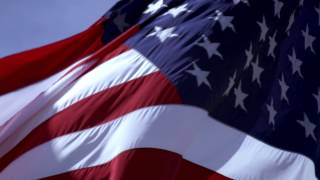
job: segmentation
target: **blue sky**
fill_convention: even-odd
[[[43,45],[54,41],[59,40],[77,33],[85,29],[105,13],[115,2],[115,0],[51,0],[47,1],[41,0],[30,0],[26,1],[20,0],[0,0],[0,57]]]

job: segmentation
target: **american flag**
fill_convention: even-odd
[[[320,6],[319,0],[196,0],[124,0],[119,2],[95,24],[82,33],[50,45],[0,59],[0,171],[0,179],[113,179],[165,180],[170,179],[186,180],[219,179],[288,179],[307,180],[318,179],[320,175]]]

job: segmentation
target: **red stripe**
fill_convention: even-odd
[[[183,159],[179,154],[162,150],[154,149],[136,149],[123,152],[111,161],[103,165],[81,169],[45,178],[46,180],[67,179],[81,179],[85,180],[92,179],[125,180],[228,180],[230,179],[217,173],[205,168]]]
[[[80,59],[90,54],[103,46],[101,39],[103,32],[103,26],[102,21],[98,21],[98,22],[85,31],[76,35],[61,41],[38,48],[17,54],[6,57],[0,59],[0,81],[2,85],[0,87],[0,95],[13,91],[17,89],[31,84],[46,78],[64,69]]]
[[[83,64],[85,64],[94,60],[96,64],[94,64],[79,76],[80,79],[80,77],[96,67],[106,61],[126,51],[130,48],[123,44],[126,40],[132,36],[140,30],[139,25],[135,25],[120,35],[109,43],[92,53],[90,58],[79,64],[69,71],[67,74],[70,72]]]
[[[117,46],[112,47],[115,48],[111,50],[107,49],[107,51],[102,48],[103,51],[98,51],[94,53],[95,56],[88,59],[70,69],[62,78],[71,72],[78,67],[89,62],[90,61],[96,61],[96,63],[95,64],[90,66],[87,71],[83,72],[78,78],[80,78],[80,77],[104,62],[105,62],[123,53],[128,50],[129,50],[129,47],[123,44],[121,44]]]
[[[149,75],[117,86],[103,91],[82,100],[69,107],[51,118],[36,128],[14,148],[0,159],[0,171],[4,169],[8,164],[21,155],[36,146],[48,141],[53,138],[70,133],[92,127],[96,126],[100,124],[114,119],[137,109],[148,106],[163,104],[176,104],[181,102],[174,86],[159,72]]]
[[[84,74],[95,68],[97,66],[108,60],[110,52],[112,52],[122,46],[123,46],[127,47],[128,50],[129,48],[123,44],[125,43],[124,42],[135,34],[140,30],[140,26],[138,25],[134,25],[136,26],[133,26],[129,29],[123,33],[106,45],[94,53],[91,58],[86,61],[85,61],[81,64],[84,64],[93,59],[95,59],[97,60],[94,65],[91,66],[87,71],[82,74]],[[81,65],[80,63],[79,67]]]
[[[108,53],[108,54],[101,57],[101,60],[105,61],[104,62],[109,60],[121,54],[129,49],[130,48],[124,45],[122,45],[116,48],[112,51]],[[39,101],[43,94],[41,94],[38,96],[31,102],[29,104],[35,103],[35,102]],[[11,121],[11,119],[7,121],[2,125],[0,125],[0,131]],[[71,69],[65,74],[61,77],[61,79],[73,70],[77,68],[79,66],[76,66]],[[15,113],[17,114],[22,111],[18,111],[18,112]],[[77,77],[79,78],[82,76]],[[90,60],[92,59],[91,57]]]

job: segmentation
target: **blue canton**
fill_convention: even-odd
[[[157,0],[149,2],[139,0],[135,1],[122,1],[120,11],[111,11],[109,15],[114,22],[114,27],[106,27],[106,33],[116,30],[119,34],[137,23],[141,24],[141,30],[124,44],[136,49],[158,66],[177,88],[185,104],[196,106],[207,110],[212,117],[226,124],[242,131],[266,143],[279,148],[305,155],[315,162],[317,176],[320,177],[320,51],[320,5],[318,0],[293,0],[289,1],[277,0],[246,1],[242,0]]]

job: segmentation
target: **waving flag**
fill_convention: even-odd
[[[316,0],[294,0],[290,1],[272,0],[256,1],[232,0],[152,0],[119,1],[104,17],[86,31],[68,39],[43,47],[0,59],[0,158],[0,179],[137,179],[167,180],[204,179],[316,179],[320,177],[320,60],[320,3]]]

